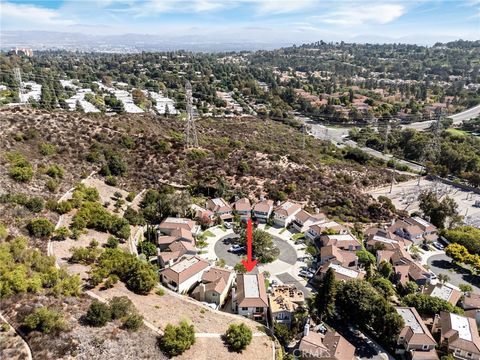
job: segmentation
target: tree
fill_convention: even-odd
[[[337,292],[336,285],[335,274],[332,268],[329,268],[320,283],[317,289],[317,293],[315,297],[315,305],[317,310],[317,314],[322,322],[323,317],[328,319],[332,319],[334,315],[336,294]]]
[[[109,306],[97,300],[93,300],[88,309],[84,317],[85,322],[90,326],[99,327],[105,326],[112,318],[111,310]]]
[[[171,324],[167,324],[164,330],[164,333],[159,342],[160,347],[164,353],[171,357],[180,355],[185,351],[189,349],[195,342],[195,333],[193,325],[189,325],[187,321],[183,320],[178,327]]]
[[[132,264],[130,270],[127,274],[127,278],[125,282],[127,287],[131,290],[139,294],[146,294],[156,285],[158,281],[158,277],[155,271],[149,263],[138,261]]]
[[[250,343],[252,339],[252,332],[250,328],[243,323],[239,324],[231,324],[227,330],[224,336],[225,342],[231,350],[235,351],[240,352],[245,349]]]
[[[374,255],[368,251],[364,249],[356,252],[358,259],[359,264],[365,269],[375,264],[376,263],[376,259]]]
[[[450,277],[448,275],[444,274],[439,274],[438,276],[438,280],[443,284],[448,283],[446,282],[450,281]]]
[[[468,252],[475,254],[480,254],[480,229],[470,226],[462,226],[452,229],[445,229],[441,231],[441,235],[442,235],[450,242],[455,244],[448,245],[454,249],[461,249],[456,245],[463,245]]]
[[[26,317],[24,321],[24,325],[31,331],[36,330],[47,334],[62,331],[67,329],[67,326],[65,322],[61,313],[57,311],[43,307],[37,309],[32,313]]]
[[[429,218],[431,223],[435,226],[439,228],[445,228],[445,223],[448,218],[455,218],[459,215],[457,210],[458,206],[455,201],[455,200],[447,196],[440,202],[435,192],[430,191],[428,192],[422,192],[419,196],[419,207],[425,216]]]
[[[243,274],[247,272],[247,271],[244,265],[241,262],[236,264],[235,263],[234,270],[237,273]]]
[[[157,248],[152,242],[145,240],[139,243],[137,247],[139,253],[144,254],[147,258],[147,259],[157,254]]]
[[[290,331],[287,325],[281,323],[275,322],[274,323],[274,332],[275,336],[283,346],[287,346],[290,341],[291,340],[293,335]]]
[[[411,294],[406,296],[402,299],[402,303],[407,306],[411,306],[416,308],[420,315],[431,316],[438,314],[442,311],[453,312],[459,314],[463,314],[463,310],[457,307],[455,307],[447,301],[439,298],[430,296],[426,294]]]
[[[381,276],[387,279],[390,279],[394,273],[392,264],[391,263],[384,260],[380,264],[378,270]]]
[[[378,278],[373,280],[372,285],[387,299],[395,294],[395,290],[392,283],[387,279],[385,278]]]
[[[143,316],[137,313],[133,313],[128,315],[124,318],[123,325],[122,325],[124,329],[135,332],[136,331],[143,325]]]
[[[274,261],[279,255],[279,250],[274,244],[271,235],[265,231],[258,229],[254,229],[252,233],[252,250],[253,254],[257,257],[258,261],[262,263],[266,263]],[[240,235],[240,241],[245,247],[247,244],[246,229],[242,228]]]
[[[55,228],[53,224],[47,219],[43,218],[37,218],[29,221],[27,228],[31,236],[33,236],[37,238],[42,238],[49,237],[53,232]]]
[[[464,293],[471,292],[473,291],[473,287],[469,284],[460,284],[459,286],[460,290]]]

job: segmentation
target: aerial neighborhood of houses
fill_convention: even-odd
[[[386,225],[367,228],[361,240],[351,225],[332,220],[317,210],[310,213],[299,203],[292,201],[276,202],[263,198],[255,203],[246,198],[237,198],[231,203],[222,198],[211,198],[200,204],[191,204],[188,218],[168,217],[156,227],[159,272],[162,284],[170,290],[190,297],[214,309],[243,316],[273,328],[276,323],[292,328],[298,312],[307,309],[307,300],[315,291],[311,284],[322,280],[330,270],[337,282],[368,278],[368,269],[359,259],[359,252],[367,251],[374,255],[377,266],[389,266],[393,270],[392,281],[397,287],[415,283],[420,294],[441,299],[465,310],[463,315],[443,311],[428,318],[419,314],[415,308],[399,305],[394,308],[403,320],[404,326],[396,342],[395,356],[413,359],[439,359],[436,349],[441,346],[458,359],[480,359],[480,340],[476,323],[480,320],[480,296],[471,292],[462,292],[458,287],[438,280],[436,275],[418,260],[418,255],[413,249],[424,244],[435,244],[442,249],[436,227],[420,217],[399,218]],[[356,359],[356,347],[336,330],[317,323],[309,316],[302,322],[295,347],[297,358],[334,359]],[[256,227],[270,233],[275,242],[285,242],[296,254],[291,264],[282,257],[269,264],[259,264],[253,272],[240,271],[237,266],[246,250],[235,231],[250,218]]]

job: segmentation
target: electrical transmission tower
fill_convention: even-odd
[[[14,70],[14,77],[17,82],[18,82],[19,86],[19,95],[20,101],[22,104],[23,100],[24,88],[21,76],[21,73],[20,68],[16,67],[12,70]]]
[[[198,141],[196,128],[194,119],[193,115],[192,92],[192,86],[188,80],[185,85],[186,99],[187,104],[186,105],[187,115],[186,138],[186,144],[187,148],[198,147]]]

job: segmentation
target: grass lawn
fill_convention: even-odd
[[[206,237],[215,237],[215,235],[209,230],[207,230],[203,232],[202,235],[204,235]]]
[[[288,229],[284,228],[278,233],[281,234],[287,230]]]
[[[265,226],[265,230],[267,230],[271,228],[271,225],[267,224]]]
[[[304,233],[295,233],[297,234],[293,234],[291,237],[291,238],[293,241],[297,241],[297,240],[305,238],[305,237]]]
[[[226,229],[224,225],[223,224],[218,227],[224,232],[226,232]]]

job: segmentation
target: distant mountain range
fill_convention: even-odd
[[[37,50],[48,50],[52,49],[78,51],[111,52],[171,51],[180,50],[207,52],[253,50],[270,50],[281,47],[294,45],[290,42],[280,40],[274,41],[263,41],[259,39],[229,40],[222,39],[216,40],[202,36],[182,36],[166,38],[160,35],[144,34],[96,35],[77,33],[38,31],[2,31],[0,35],[0,50],[8,50],[15,47],[27,47]],[[415,43],[421,45],[432,45],[439,40],[426,37],[408,36],[396,39],[374,35],[358,35],[353,38],[344,40],[348,42],[367,43]],[[442,42],[458,40],[454,37],[442,38]],[[306,42],[300,39],[298,43]]]

